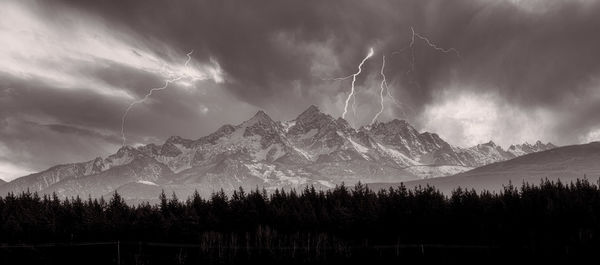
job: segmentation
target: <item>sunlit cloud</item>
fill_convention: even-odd
[[[18,177],[23,176],[34,173],[35,171],[33,170],[21,167],[9,162],[0,161],[0,179],[4,180],[5,181],[10,181]]]
[[[584,136],[580,137],[580,142],[582,143],[586,143],[600,141],[600,128],[597,128],[590,131],[586,134]]]
[[[135,97],[128,92],[129,88],[115,87],[98,78],[82,73],[81,69],[85,67],[107,67],[111,64],[117,64],[153,74],[163,79],[172,78],[184,72],[188,76],[193,76],[195,80],[211,79],[217,82],[223,82],[222,71],[215,61],[204,64],[194,61],[186,68],[180,62],[185,56],[171,50],[165,45],[160,45],[163,53],[175,58],[161,58],[145,44],[133,38],[131,32],[118,32],[102,21],[70,10],[54,21],[50,21],[30,7],[18,1],[1,1],[0,6],[0,41],[3,47],[0,51],[0,71],[25,79],[43,80],[51,87],[67,89],[90,89],[100,94],[131,99]]]
[[[425,130],[438,133],[449,141],[463,147],[467,147],[493,140],[497,144],[506,147],[512,144],[527,142],[534,142],[540,139],[550,139],[549,130],[554,124],[554,119],[551,118],[552,114],[542,109],[524,110],[503,101],[498,95],[483,92],[479,93],[466,91],[460,92],[446,90],[437,95],[434,102],[426,106],[421,116]],[[498,133],[500,132],[511,132],[509,133]]]

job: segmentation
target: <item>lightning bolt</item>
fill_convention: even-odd
[[[386,92],[387,96],[391,99],[393,103],[399,107],[402,107],[402,105],[397,101],[395,97],[393,97],[387,84],[387,80],[385,85],[386,89]]]
[[[348,79],[354,75],[355,74],[352,74],[344,77],[332,78],[321,78],[321,80],[326,81],[339,81]]]
[[[354,98],[353,105],[354,110],[355,110],[354,105],[355,107],[355,84],[357,76],[362,72],[362,67],[367,60],[371,57],[373,56],[374,52],[373,48],[370,48],[369,52],[367,55],[361,62],[358,66],[358,71],[355,73],[351,75],[344,78],[342,79],[346,79],[352,77],[351,90],[345,102],[344,113],[343,111],[342,118],[345,118],[346,115],[348,110],[348,106],[351,98]]]
[[[457,57],[461,58],[461,56],[458,50],[454,48],[449,48],[445,49],[440,47],[436,44],[434,43],[426,37],[416,32],[412,26],[410,27],[411,31],[411,40],[408,46],[401,49],[392,53],[393,55],[395,54],[399,54],[408,49],[413,49],[414,47],[415,42],[415,38],[418,38],[422,40],[430,47],[440,52],[445,53],[454,53],[458,56]]]
[[[401,54],[405,51],[410,49],[411,53],[410,58],[410,64],[409,68],[404,75],[409,76],[416,71],[416,63],[415,48],[416,40],[418,39],[425,43],[429,47],[437,51],[445,54],[454,53],[459,58],[461,58],[460,52],[454,48],[442,48],[426,37],[416,32],[411,25],[411,35],[409,44],[405,47],[397,51],[392,52],[391,55]],[[348,111],[348,107],[352,98],[352,108],[355,116],[356,114],[356,107],[355,84],[357,76],[361,74],[363,65],[369,58],[373,56],[374,52],[373,48],[370,48],[369,53],[363,59],[358,66],[358,71],[355,73],[347,76],[335,78],[321,79],[327,81],[338,81],[352,78],[351,89],[345,101],[344,110],[341,117],[344,119]],[[385,74],[386,58],[384,54],[382,57],[382,65],[380,73],[382,80],[380,84],[380,109],[373,118],[371,124],[375,123],[377,119],[383,112],[385,107],[384,102],[386,96],[396,105],[401,108],[404,107],[392,96]],[[420,85],[411,78],[409,82],[419,87]]]
[[[132,109],[135,105],[140,104],[144,102],[151,96],[152,96],[153,92],[163,90],[167,88],[170,84],[181,80],[187,77],[193,80],[197,79],[190,74],[185,72],[171,79],[166,79],[163,87],[151,88],[146,95],[142,98],[131,103],[126,109],[121,119],[121,126],[122,146],[125,146],[126,142],[125,125],[126,119],[128,114]],[[191,55],[193,52],[193,50],[186,54],[187,58],[184,64],[184,68],[188,69],[188,65],[191,60]]]
[[[384,91],[387,89],[388,96],[392,97],[391,96],[389,89],[387,85],[386,77],[384,72],[385,68],[385,55],[383,55],[382,58],[382,65],[380,73],[381,77],[382,75],[382,80],[380,86],[380,105],[381,107],[379,111],[373,118],[371,124],[373,124],[382,113],[384,109]]]
[[[405,47],[397,51],[392,52],[392,56],[396,54],[399,54],[411,48],[410,66],[406,73],[407,77],[411,72],[415,72],[415,56],[414,47],[416,38],[420,39],[428,46],[433,49],[442,53],[455,53],[457,57],[461,57],[459,52],[455,48],[451,48],[445,49],[440,47],[434,43],[428,38],[416,32],[411,25],[411,36],[409,44]],[[380,110],[376,113],[371,122],[371,124],[375,123],[378,117],[383,113],[384,109],[384,91],[386,92],[387,96],[391,99],[393,103],[399,107],[402,107],[398,101],[392,96],[386,79],[385,72],[385,54],[382,58],[382,65],[380,73],[382,80],[380,86]],[[420,85],[412,80],[411,79],[410,83],[414,83],[418,86]]]
[[[429,46],[434,49],[443,53],[450,53],[452,52],[456,54],[458,56],[457,57],[461,58],[461,56],[459,52],[455,48],[451,48],[445,49],[441,48],[435,44],[433,43],[427,38],[415,32],[413,27],[411,25],[412,36],[413,34],[412,41],[413,45],[414,43],[415,36],[422,40]]]
[[[445,49],[440,47],[434,43],[428,38],[416,32],[411,25],[411,39],[409,45],[399,50],[391,53],[393,55],[400,54],[409,48],[411,50],[410,67],[408,71],[407,69],[406,75],[408,75],[415,72],[415,54],[414,50],[415,40],[417,38],[421,40],[429,47],[444,54],[453,53],[459,58],[462,58],[458,50],[454,48],[449,48]],[[413,83],[413,81],[410,82]],[[417,85],[418,87],[418,82]]]

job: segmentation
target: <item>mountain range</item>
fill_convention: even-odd
[[[41,172],[21,177],[0,186],[0,193],[17,192],[28,190],[46,194],[55,193],[61,197],[70,196],[92,197],[107,196],[116,190],[128,200],[146,200],[155,199],[160,190],[172,191],[181,196],[187,196],[195,190],[205,196],[219,189],[230,191],[241,187],[245,189],[263,188],[268,191],[284,188],[300,188],[311,185],[321,189],[330,188],[342,183],[351,184],[360,181],[364,183],[394,183],[450,176],[490,164],[556,148],[552,143],[544,144],[539,141],[532,145],[527,143],[511,146],[505,150],[491,141],[468,148],[453,146],[442,139],[438,134],[418,131],[406,121],[394,119],[388,122],[379,122],[356,129],[342,118],[335,118],[322,112],[315,106],[311,106],[292,121],[275,121],[263,111],[258,111],[254,116],[238,125],[224,125],[213,133],[195,140],[172,136],[161,145],[150,144],[137,147],[123,146],[116,153],[104,158],[99,157],[90,161],[55,166]]]

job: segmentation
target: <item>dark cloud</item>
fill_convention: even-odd
[[[2,76],[0,83],[0,87],[4,88],[4,92],[0,95],[0,118],[19,118],[23,117],[38,118],[45,121],[76,125],[100,129],[116,129],[115,120],[122,114],[122,99],[102,95],[95,91],[84,89],[56,88],[45,83],[30,79],[19,79],[6,76]]]
[[[292,82],[297,82],[306,90],[321,82],[320,77],[309,71],[317,54],[312,50],[303,48],[306,44],[326,45],[343,68],[335,72],[322,74],[344,74],[355,71],[355,66],[369,46],[383,40],[389,45],[401,45],[408,37],[409,19],[402,18],[411,13],[400,7],[393,7],[391,3],[383,2],[379,5],[360,1],[350,1],[342,3],[331,1],[308,2],[302,1],[263,1],[259,4],[247,2],[219,1],[195,1],[172,3],[161,1],[147,1],[141,8],[137,1],[106,1],[101,3],[94,1],[65,1],[67,5],[77,7],[113,21],[119,21],[121,26],[149,37],[164,40],[181,50],[195,49],[195,59],[206,60],[212,56],[227,73],[227,87],[243,100],[259,106],[272,103],[273,99],[291,95]],[[393,43],[393,39],[400,39],[404,41]]]
[[[600,3],[596,1],[554,1],[521,7],[510,1],[368,1],[257,1],[184,1],[175,3],[162,1],[144,1],[143,6],[137,1],[77,1],[63,0],[62,4],[83,10],[111,21],[118,21],[118,26],[138,32],[147,37],[164,40],[181,50],[194,49],[198,60],[216,59],[228,75],[227,87],[243,100],[259,106],[272,104],[273,100],[291,96],[292,81],[299,82],[304,90],[321,85],[320,77],[309,71],[317,54],[301,48],[307,43],[327,46],[339,63],[341,69],[328,74],[352,73],[368,46],[375,45],[379,51],[390,52],[406,45],[410,37],[409,26],[443,46],[456,48],[462,52],[462,60],[434,52],[417,42],[416,56],[417,78],[420,86],[406,85],[412,106],[420,106],[431,100],[432,90],[438,89],[446,82],[457,78],[458,82],[475,84],[480,89],[494,89],[519,104],[556,104],[566,95],[575,93],[588,85],[589,77],[597,74],[600,64],[593,55],[600,42],[600,38],[596,37],[600,24]],[[402,79],[407,66],[406,57],[401,55],[391,65],[397,66],[390,72],[391,78]],[[287,105],[288,101],[283,100],[279,105]],[[282,38],[292,43],[283,43]]]
[[[385,118],[402,117],[420,125],[429,124],[424,114],[452,99],[441,99],[439,95],[492,94],[496,105],[523,113],[542,111],[554,130],[538,137],[554,140],[561,144],[573,143],[597,127],[598,86],[600,67],[597,48],[600,44],[600,1],[566,0],[531,1],[453,0],[298,1],[282,0],[247,1],[79,0],[28,1],[28,5],[55,27],[75,28],[79,23],[102,23],[132,46],[131,55],[146,56],[136,48],[148,50],[168,63],[181,64],[182,55],[193,49],[193,63],[218,63],[224,73],[224,82],[199,81],[190,88],[176,86],[135,108],[128,118],[127,129],[133,142],[155,141],[174,134],[196,139],[224,123],[238,123],[258,108],[264,109],[277,119],[290,119],[309,105],[316,104],[335,115],[341,114],[341,103],[349,90],[349,82],[324,81],[323,78],[345,76],[354,72],[369,48],[374,47],[377,54],[365,64],[364,75],[359,78],[359,118],[351,117],[357,126],[368,122],[377,110],[377,92],[382,54],[388,55],[386,74],[394,94],[403,105],[383,114]],[[0,119],[32,120],[102,132],[101,135],[119,135],[121,113],[132,100],[87,89],[63,89],[43,81],[7,75],[0,80]],[[164,77],[132,66],[109,61],[97,61],[92,64],[75,64],[76,74],[107,86],[118,88],[135,98],[141,98],[149,88],[162,85]],[[460,51],[460,57],[435,51],[418,38],[413,49],[391,57],[392,52],[406,47],[411,38],[411,27],[441,47],[453,47]],[[64,18],[68,13],[77,13],[81,21]],[[78,134],[72,131],[53,128],[56,133]],[[413,51],[415,60],[414,72],[410,67]]]
[[[498,90],[510,100],[522,105],[547,105],[560,104],[565,97],[580,96],[581,91],[597,85],[590,82],[592,77],[599,75],[600,65],[595,57],[600,40],[595,34],[600,28],[600,17],[596,15],[600,12],[600,2],[586,5],[577,4],[577,1],[565,1],[565,3],[541,14],[531,14],[503,9],[484,12],[487,16],[476,17],[466,30],[463,36],[465,40],[473,40],[462,48],[467,56],[464,62],[460,65],[461,77],[469,82],[478,82]]]

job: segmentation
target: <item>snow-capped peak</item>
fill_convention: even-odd
[[[243,125],[248,126],[250,126],[256,123],[269,124],[274,122],[271,118],[271,117],[267,115],[264,111],[260,110],[252,117],[252,118],[243,123]]]
[[[106,177],[103,172],[114,169],[108,173],[112,182],[119,180],[121,184],[134,182],[149,185],[160,183],[190,183],[212,181],[216,190],[224,186],[237,187],[245,185],[255,186],[258,180],[261,185],[269,185],[273,188],[282,187],[277,185],[323,184],[334,185],[345,181],[366,180],[382,181],[381,176],[386,176],[385,181],[395,181],[398,177],[411,178],[437,177],[456,173],[476,167],[513,158],[522,155],[554,148],[552,144],[539,141],[532,145],[526,143],[512,146],[506,152],[492,141],[469,148],[453,147],[436,133],[420,132],[406,121],[396,119],[386,122],[379,121],[356,130],[344,118],[336,118],[322,112],[314,104],[290,122],[275,122],[263,111],[258,111],[254,116],[238,125],[224,125],[213,133],[195,140],[191,140],[176,136],[169,137],[163,144],[150,144],[140,147],[124,146],[105,159],[99,158],[86,162],[54,167],[43,172],[26,177],[35,183],[35,190],[41,190],[70,179],[89,179],[95,175],[102,179],[94,183],[101,183]],[[80,187],[79,183],[70,183],[76,187]]]

